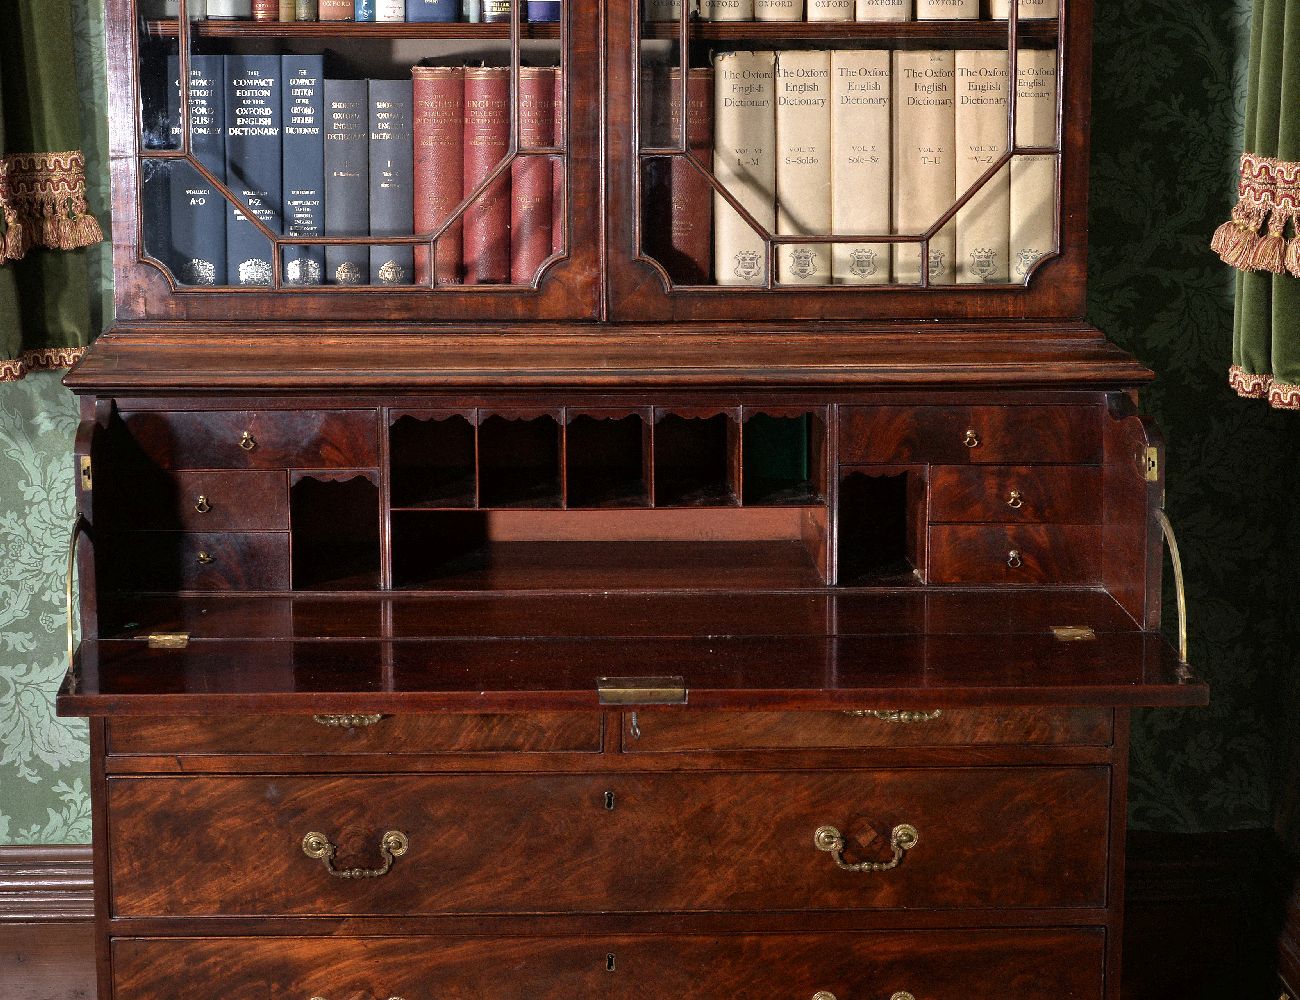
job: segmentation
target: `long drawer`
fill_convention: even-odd
[[[920,1000],[992,996],[1005,1000],[1098,1000],[1102,996],[1104,935],[1101,929],[1083,928],[705,936],[598,936],[587,938],[255,938],[116,939],[111,949],[116,1000],[255,1000],[320,997],[330,1000],[377,1000],[385,997],[526,1000],[640,1000],[649,996],[682,1000],[802,1000],[825,992],[843,1000],[881,1000],[904,992]]]
[[[718,750],[915,747],[1066,744],[1106,746],[1112,741],[1112,712],[1105,709],[995,709],[963,708],[904,712],[889,710],[838,712],[724,712],[710,711],[629,713],[624,716],[623,745],[624,752],[670,752]]]
[[[1097,907],[1105,905],[1109,772],[1107,767],[979,768],[767,772],[567,775],[485,775],[124,777],[109,779],[109,825],[114,911],[123,916],[166,915],[388,914],[679,911],[894,908]],[[337,878],[330,868],[390,869],[377,877]],[[887,870],[847,870],[839,865],[892,864]]]
[[[113,719],[109,728],[109,753],[122,755],[166,754],[267,755],[330,755],[345,754],[600,751],[603,720],[598,712],[560,711],[505,714],[370,715],[314,716],[201,716]]]

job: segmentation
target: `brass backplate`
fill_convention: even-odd
[[[1097,639],[1094,628],[1080,626],[1054,626],[1051,630],[1056,639],[1063,642],[1092,641]]]
[[[93,479],[91,458],[87,455],[83,455],[79,457],[79,467],[80,485],[83,492],[92,490],[93,486]]]
[[[1159,477],[1159,453],[1157,447],[1145,447],[1139,452],[1138,459],[1139,469],[1146,481],[1155,483]]]
[[[152,649],[182,649],[187,647],[189,639],[189,633],[185,632],[165,633],[150,633],[147,638],[148,647]]]
[[[683,704],[687,699],[687,691],[683,676],[662,676],[658,677],[598,677],[598,692],[600,705]]]

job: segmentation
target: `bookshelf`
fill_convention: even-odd
[[[993,980],[1010,1000],[1118,1000],[1130,709],[1206,704],[1207,688],[1162,633],[1164,444],[1137,401],[1153,374],[1084,321],[1092,0],[1017,0],[1008,20],[969,0],[910,0],[979,18],[868,22],[662,20],[662,2],[565,0],[560,22],[434,23],[287,22],[166,18],[140,0],[107,0],[111,154],[117,320],[65,379],[80,399],[67,677],[57,710],[90,717],[101,1000],[478,997],[609,1000],[646,996],[912,1000],[978,994]],[[723,72],[738,66],[748,120],[730,117]],[[1033,201],[1015,200],[1028,163]],[[1012,253],[1031,222],[1036,245]]]

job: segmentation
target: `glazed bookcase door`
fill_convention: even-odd
[[[746,321],[920,319],[1080,319],[1084,311],[1090,23],[1090,0],[1060,0],[1058,17],[1030,18],[1025,0],[1012,0],[1009,15],[995,21],[985,0],[978,20],[914,20],[901,22],[726,20],[726,0],[675,0],[617,0],[608,7],[611,42],[609,170],[610,316],[628,319]],[[899,197],[898,180],[865,182],[860,189],[879,205],[876,224],[855,226],[853,183],[829,197],[836,168],[844,170],[843,145],[832,155],[824,146],[826,197],[836,216],[803,217],[785,201],[779,163],[788,150],[777,126],[785,75],[797,107],[800,91],[795,67],[818,51],[829,51],[822,90],[834,109],[841,59],[875,57],[891,75],[880,91],[889,97],[880,152],[892,156],[894,173],[903,159],[896,116],[902,99],[900,61],[929,57],[948,66],[949,89],[963,90],[951,67],[983,63],[985,73],[1000,77],[1003,97],[983,146],[962,145],[961,132],[946,152],[953,191],[933,194],[921,209]],[[1004,192],[1023,178],[1030,176],[1040,189],[1039,238],[1015,252],[1015,235],[997,250],[957,239],[958,222]],[[751,83],[749,61],[767,58],[766,82],[773,153],[765,168],[748,161],[752,121],[723,139],[721,101]],[[1057,98],[1032,102],[1034,72]],[[692,210],[672,212],[668,206],[685,191]],[[746,177],[766,193],[755,198],[741,193]],[[913,140],[922,159],[930,151]],[[1037,110],[1035,129],[1025,120]],[[924,252],[931,267],[919,267]]]
[[[211,20],[202,16],[203,0],[178,0],[168,11],[159,0],[108,0],[109,51],[130,53],[129,68],[113,77],[111,130],[115,218],[135,221],[115,228],[117,320],[420,323],[594,318],[600,304],[594,192],[598,191],[596,20],[593,0],[565,2],[559,23],[529,23],[524,2],[513,3],[510,22],[473,23]],[[336,79],[356,80],[362,87],[361,129],[374,124],[375,90],[366,98],[366,80],[412,81],[412,66],[465,67],[465,80],[491,66],[498,100],[493,113],[507,117],[506,142],[489,148],[458,203],[421,228],[418,204],[410,227],[336,236],[288,229],[294,212],[288,198],[271,210],[248,197],[249,184],[222,170],[223,154],[205,147],[205,135],[222,132],[203,96],[205,58],[224,56],[223,73],[229,76],[231,56],[323,56],[323,86]],[[545,251],[514,268],[509,222],[499,228],[496,257],[506,261],[506,273],[474,274],[468,264],[447,273],[438,251],[466,231],[470,215],[504,203],[504,219],[520,206],[511,204],[511,185],[523,177],[545,197],[544,213],[562,230]],[[177,217],[195,234],[223,216],[236,218],[255,252],[225,268],[212,268],[179,250],[173,231]],[[544,130],[530,130],[523,109],[530,84],[539,94],[538,73],[551,83],[560,108]],[[207,224],[183,212],[205,198],[216,210]],[[371,269],[329,267],[349,250]],[[328,144],[331,108],[326,105],[321,126]],[[416,89],[413,117],[421,116]]]

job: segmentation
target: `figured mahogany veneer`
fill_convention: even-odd
[[[106,542],[105,576],[120,589],[150,592],[173,592],[179,590],[226,590],[287,591],[290,586],[290,535],[286,532],[125,532]]]
[[[134,527],[142,530],[231,531],[287,531],[289,527],[288,495],[285,475],[281,472],[195,472],[175,472],[171,477],[132,477],[122,487],[130,496]]]
[[[409,997],[491,997],[500,1000],[631,1000],[653,994],[693,1000],[803,996],[825,989],[838,997],[874,1000],[904,989],[925,1000],[964,995],[972,983],[989,984],[1004,1000],[1099,1000],[1102,995],[1104,934],[1101,930],[1032,929],[708,936],[658,935],[652,936],[600,935],[578,938],[331,937],[326,939],[121,938],[113,943],[112,958],[117,995],[135,1000],[208,1000],[213,996],[249,998],[268,988],[285,997],[313,996],[357,1000],[394,995]],[[187,971],[181,978],[173,974],[177,964]]]
[[[1037,768],[1031,783],[1015,768],[716,774],[564,776],[207,777],[111,778],[107,784],[115,913],[121,916],[169,915],[386,914],[748,910],[940,907],[1103,907],[1107,900],[1105,835],[1109,813],[1109,772],[1103,767]],[[319,831],[339,846],[339,866],[377,865],[379,840],[387,829],[406,833],[410,850],[395,861],[392,876],[357,881],[332,878],[323,865],[293,848],[309,831]],[[918,828],[921,840],[891,872],[846,872],[814,844],[815,829],[830,823],[844,833],[849,861],[890,861],[890,830],[903,822]],[[1013,881],[1001,876],[1010,865],[1018,873]]]
[[[1101,469],[1085,466],[938,466],[931,471],[929,481],[931,489],[930,518],[936,522],[1071,523],[1089,524],[1101,521]]]

